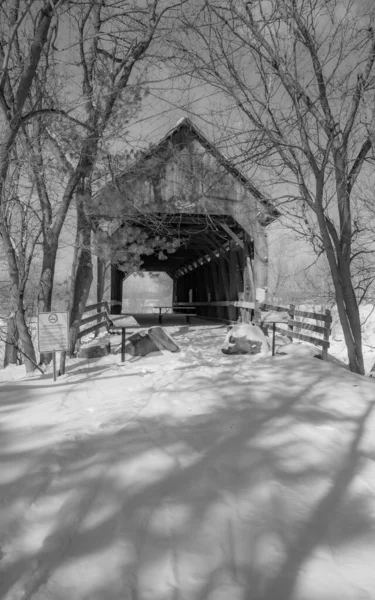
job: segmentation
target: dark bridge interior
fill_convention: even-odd
[[[243,291],[243,273],[247,255],[253,257],[253,245],[249,236],[231,216],[225,215],[175,213],[171,214],[153,214],[148,217],[142,215],[142,221],[134,223],[153,236],[158,235],[173,239],[180,238],[181,244],[174,253],[164,253],[165,259],[159,259],[157,254],[142,256],[143,263],[142,270],[149,271],[165,271],[174,281],[173,302],[207,303],[207,306],[197,306],[196,312],[199,316],[228,319],[236,319],[236,308],[227,306],[208,306],[209,303],[220,301],[233,301],[238,299],[238,294]],[[125,274],[115,266],[112,266],[111,289],[112,313],[121,313],[122,285]]]

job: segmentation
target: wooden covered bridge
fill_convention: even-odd
[[[126,251],[110,257],[101,249],[101,244],[110,241],[115,248],[124,239],[122,230],[130,224],[150,239],[178,240],[178,246],[166,251],[141,254],[141,270],[165,272],[173,279],[173,303],[195,303],[197,315],[216,318],[236,319],[236,309],[232,303],[238,300],[254,301],[255,294],[259,301],[266,300],[268,271],[267,226],[280,215],[270,201],[208,141],[189,119],[182,119],[159,143],[151,147],[124,172],[120,174],[96,196],[93,210],[96,214],[98,254],[98,301],[105,299],[110,303],[112,313],[121,313],[124,278],[132,272],[125,259]],[[132,251],[130,239],[127,250]]]

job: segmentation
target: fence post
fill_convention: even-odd
[[[125,349],[126,333],[126,329],[124,326],[121,331],[122,331],[121,340],[121,362],[125,362]]]
[[[325,311],[325,327],[323,339],[328,342],[329,342],[329,338],[330,336],[331,330],[330,326],[332,321],[331,312],[328,308]],[[328,348],[324,347],[323,346],[322,352],[322,356],[323,360],[328,360]]]
[[[290,304],[289,306],[288,315],[292,321],[293,320],[294,320],[295,309],[295,305],[294,304]],[[288,325],[288,329],[291,331],[293,331],[293,325]],[[293,337],[291,337],[287,336],[290,341],[293,342]]]

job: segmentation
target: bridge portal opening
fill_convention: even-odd
[[[143,270],[125,277],[122,286],[122,313],[149,313],[154,312],[154,306],[172,306],[173,294],[173,281],[169,275],[163,271],[154,271],[150,272]]]
[[[170,306],[174,303],[195,303],[198,316],[231,319],[236,319],[237,311],[229,304],[240,299],[244,289],[243,273],[245,268],[246,255],[253,260],[254,248],[251,238],[231,216],[218,214],[202,215],[182,213],[174,214],[153,215],[148,225],[147,219],[143,214],[141,226],[143,230],[153,235],[156,227],[169,239],[180,239],[179,246],[170,251],[156,252],[141,256],[141,273],[129,275],[124,274],[125,264],[112,264],[111,293],[111,305],[113,313],[128,312],[151,312],[153,306]]]

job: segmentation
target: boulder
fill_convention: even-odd
[[[148,329],[148,330],[137,331],[128,338],[126,342],[125,351],[133,356],[145,356],[153,352],[167,350],[171,352],[177,352],[181,349],[174,341],[160,326],[156,326]],[[120,349],[117,351],[121,351],[121,347]]]
[[[133,356],[145,356],[153,352],[158,352],[160,349],[154,342],[148,334],[149,333],[145,330],[134,332],[127,340],[125,347],[125,352]],[[121,353],[121,347],[116,351]]]
[[[149,328],[147,333],[155,344],[159,347],[160,351],[165,349],[171,352],[179,352],[180,350],[179,346],[175,342],[172,337],[167,334],[162,327],[158,326],[154,326],[156,327]]]
[[[262,354],[265,356],[269,355],[270,347],[269,340],[258,325],[241,323],[229,327],[222,349],[222,352],[226,354]]]

